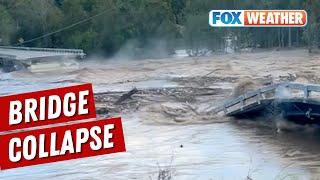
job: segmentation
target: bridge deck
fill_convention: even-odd
[[[69,56],[81,57],[81,58],[86,55],[85,54],[82,49],[66,49],[46,48],[40,48],[20,47],[0,46],[0,58],[4,60],[11,60],[26,61],[34,59],[40,59],[40,58]]]
[[[280,83],[261,88],[255,91],[249,91],[242,95],[227,101],[222,105],[212,110],[216,113],[223,112],[227,115],[230,116],[236,115],[257,109],[262,108],[267,104],[275,100],[280,100],[283,98],[289,99],[292,98],[294,99],[299,98],[306,102],[312,99],[316,99],[320,100],[320,85],[314,85],[294,83]]]

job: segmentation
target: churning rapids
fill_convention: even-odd
[[[161,176],[170,176],[174,179],[310,179],[320,177],[320,129],[313,127],[300,127],[285,123],[281,120],[274,119],[272,123],[266,123],[262,120],[237,120],[228,118],[210,113],[209,107],[217,106],[234,94],[240,93],[246,90],[275,82],[291,81],[309,83],[320,83],[320,55],[309,55],[306,50],[300,50],[270,51],[224,55],[218,55],[200,58],[179,58],[117,62],[107,61],[89,61],[81,64],[82,69],[70,72],[54,72],[42,73],[20,72],[4,73],[0,74],[0,94],[3,95],[89,82],[93,82],[97,111],[100,116],[122,116],[127,152],[42,165],[4,171],[0,171],[0,179],[127,179],[157,179]],[[114,103],[124,93],[134,88],[138,88],[138,92],[128,99],[120,103]]]

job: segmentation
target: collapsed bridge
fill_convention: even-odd
[[[269,113],[272,108],[272,113],[276,115],[282,115],[283,118],[293,121],[300,124],[320,124],[320,85],[305,84],[295,83],[279,83],[263,87],[253,91],[249,91],[239,96],[229,100],[224,103],[213,110],[214,113],[218,113],[222,112],[228,116],[249,118],[264,115],[267,110]]]

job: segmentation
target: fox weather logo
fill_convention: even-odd
[[[213,27],[304,27],[307,23],[307,12],[303,10],[211,10],[209,13],[209,25]]]

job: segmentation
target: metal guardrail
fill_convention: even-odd
[[[279,84],[275,84],[273,85],[267,86],[254,91],[249,91],[246,93],[237,97],[234,99],[230,100],[225,103],[224,102],[224,106],[228,108],[229,107],[239,103],[239,102],[253,97],[258,95],[262,95],[261,94],[273,91],[281,85]]]
[[[85,54],[83,50],[81,49],[69,49],[53,48],[44,48],[28,47],[22,47],[6,46],[0,46],[0,50],[1,48],[4,49],[12,49],[19,50],[36,51],[42,51],[49,52],[64,53],[68,53],[77,55],[81,56],[85,56]]]
[[[310,85],[295,83],[278,83],[280,84],[275,84],[261,88],[257,90],[253,91],[249,91],[244,94],[237,97],[233,99],[226,101],[223,105],[216,108],[213,111],[217,113],[221,111],[227,112],[227,108],[229,108],[235,105],[241,103],[242,105],[246,104],[244,102],[248,99],[252,98],[256,96],[257,97],[256,102],[260,102],[260,100],[264,98],[263,94],[265,93],[274,92],[279,88],[281,87],[290,89],[295,90],[300,90],[304,92],[304,98],[309,98],[310,92],[314,91],[315,92],[320,92],[320,85]]]

